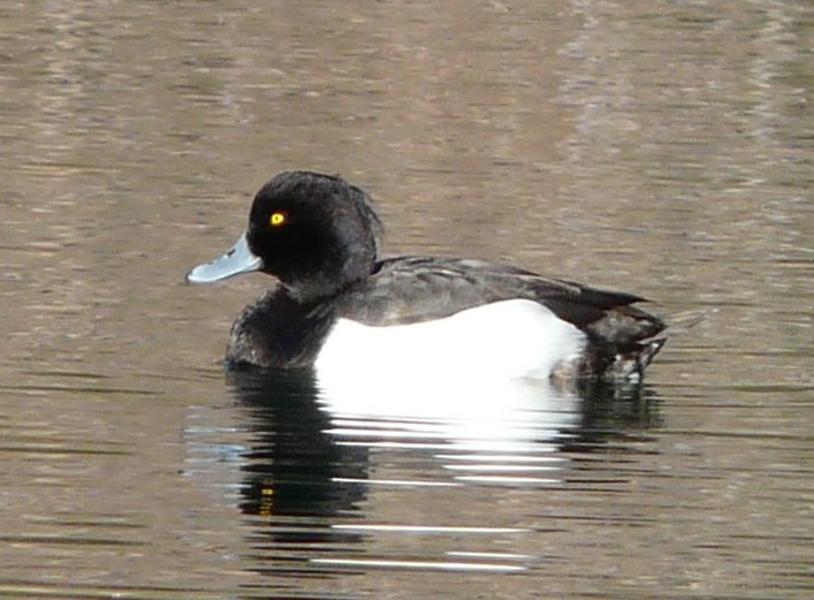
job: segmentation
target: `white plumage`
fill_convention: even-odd
[[[413,324],[381,327],[369,326],[345,319],[339,319],[330,332],[315,362],[317,373],[321,381],[354,376],[381,377],[395,371],[423,378],[458,374],[478,377],[516,378],[521,377],[548,378],[558,365],[577,358],[585,346],[587,336],[575,326],[558,318],[554,313],[539,303],[528,300],[517,299],[498,302],[462,311],[446,318]]]

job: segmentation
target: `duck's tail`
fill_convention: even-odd
[[[635,382],[641,380],[644,370],[652,361],[667,341],[667,336],[636,340],[630,345],[617,349],[613,362],[605,369],[605,378],[617,381],[628,381]],[[671,338],[683,334],[700,323],[706,320],[711,313],[705,310],[693,310],[675,314],[664,321],[658,321],[661,326],[658,333],[667,332]]]
[[[644,370],[651,362],[667,341],[666,336],[637,343],[632,347],[616,353],[614,359],[605,372],[605,377],[611,380],[636,382],[641,380]]]

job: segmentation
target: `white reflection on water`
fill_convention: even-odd
[[[527,570],[525,566],[513,565],[440,561],[407,561],[364,559],[325,558],[310,560],[314,564],[323,564],[341,567],[356,567],[398,569],[415,569],[435,571],[512,572],[519,572]]]
[[[512,572],[526,571],[528,567],[524,564],[511,564],[496,561],[520,561],[527,562],[535,557],[528,555],[514,553],[490,552],[447,551],[443,555],[457,560],[399,560],[375,558],[348,558],[342,557],[314,558],[309,561],[313,564],[327,564],[339,567],[357,567],[399,569],[417,569],[433,571]],[[447,536],[453,534],[498,536],[509,534],[530,533],[530,529],[499,527],[424,526],[414,526],[379,524],[358,524],[348,525],[336,524],[331,527],[337,530],[350,531],[362,533],[373,532],[408,534],[438,535]]]
[[[391,372],[385,377],[320,379],[320,404],[331,416],[332,426],[327,432],[334,436],[338,444],[400,448],[422,448],[440,451],[436,457],[453,481],[516,485],[547,485],[559,483],[555,473],[564,466],[565,458],[556,455],[559,445],[579,421],[580,399],[573,391],[558,389],[547,380],[506,378],[473,375],[468,378],[416,377],[412,374],[399,377]]]

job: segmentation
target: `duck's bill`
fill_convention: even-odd
[[[186,280],[191,283],[210,283],[245,273],[260,270],[263,266],[262,259],[251,252],[248,245],[245,232],[234,246],[222,256],[210,262],[197,266],[187,273]]]

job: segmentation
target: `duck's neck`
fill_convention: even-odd
[[[326,299],[332,298],[354,284],[369,277],[375,268],[375,260],[367,256],[361,255],[355,260],[340,261],[336,268],[326,269],[320,269],[318,273],[304,274],[299,276],[280,280],[290,298],[302,304],[316,303]]]

